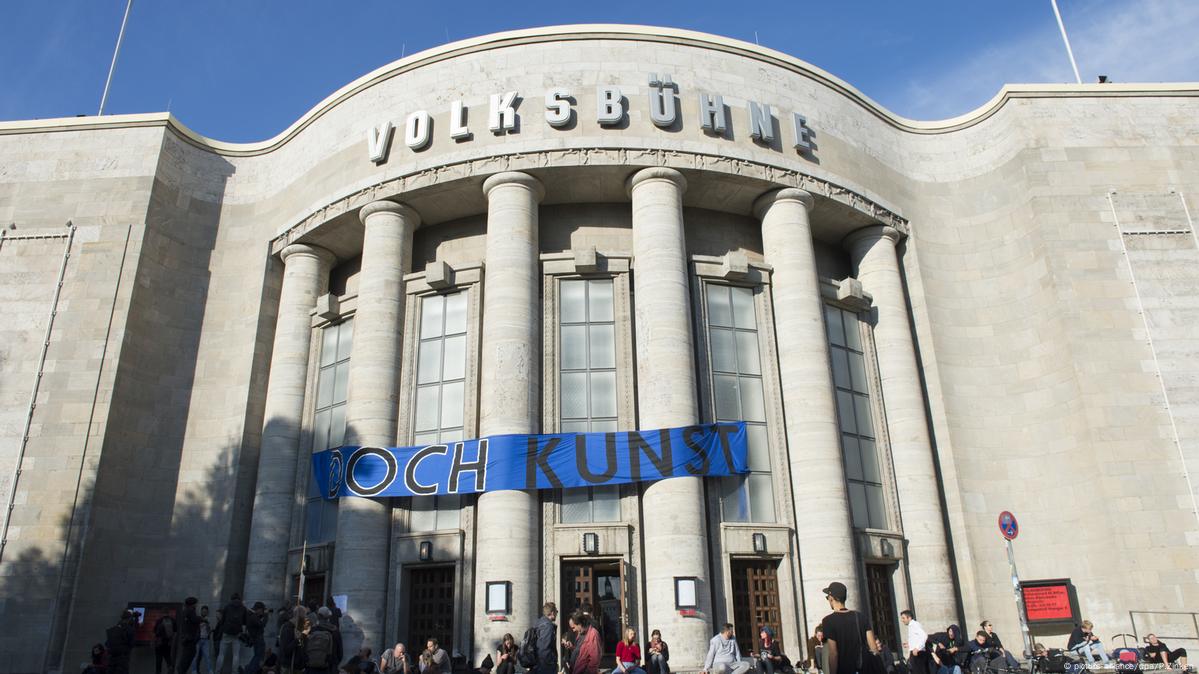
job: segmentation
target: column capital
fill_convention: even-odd
[[[297,255],[315,258],[321,266],[326,269],[330,268],[336,261],[336,256],[331,252],[321,247],[309,244],[297,243],[286,246],[280,253],[280,257],[285,264],[289,264],[289,259]]]
[[[541,181],[529,174],[522,172],[508,171],[495,174],[487,178],[483,185],[483,192],[489,198],[493,190],[499,186],[514,184],[523,186],[535,194],[535,199],[538,203],[544,198],[545,190]]]
[[[638,171],[627,178],[626,189],[630,196],[635,187],[647,181],[666,181],[675,184],[681,193],[685,192],[688,186],[685,177],[677,170],[665,167],[650,167]]]
[[[814,197],[807,191],[797,188],[786,187],[772,190],[765,193],[756,199],[753,205],[752,210],[756,218],[762,219],[768,209],[776,203],[786,201],[793,201],[801,203],[806,210],[810,211],[814,203]]]
[[[414,227],[419,226],[421,222],[421,218],[419,214],[416,210],[405,204],[389,200],[384,199],[371,202],[362,207],[359,213],[360,220],[365,224],[368,218],[378,213],[392,213],[404,219],[412,221]]]
[[[889,240],[893,246],[901,240],[903,235],[896,228],[886,225],[874,225],[861,228],[852,232],[843,238],[841,244],[843,248],[852,253],[859,250],[864,246],[869,246],[881,239]]]

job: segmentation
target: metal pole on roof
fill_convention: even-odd
[[[1072,50],[1060,11],[1058,7],[1057,0],[1051,0],[1051,2],[1069,59],[1078,84],[1082,83],[1081,77]]]
[[[133,0],[127,0],[127,3],[110,67],[99,107],[98,116],[103,116],[105,106],[120,50],[122,45],[128,19],[132,8]]]

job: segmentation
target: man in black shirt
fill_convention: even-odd
[[[1068,641],[1068,649],[1076,654],[1084,656],[1089,663],[1093,664],[1096,660],[1096,654],[1105,666],[1109,665],[1110,659],[1099,639],[1093,632],[1093,624],[1088,620],[1084,620],[1079,627],[1074,629]]]
[[[825,674],[858,674],[863,671],[865,658],[878,653],[878,647],[868,618],[860,613],[846,608],[847,590],[846,586],[839,582],[833,582],[823,591],[833,611],[822,620],[826,644],[824,648],[826,663]]]
[[[1148,662],[1160,664],[1169,667],[1178,662],[1184,669],[1187,668],[1187,653],[1186,649],[1182,648],[1170,650],[1167,645],[1159,640],[1155,634],[1150,634],[1147,638],[1148,645],[1144,649],[1145,655]]]

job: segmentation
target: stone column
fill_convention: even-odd
[[[923,624],[939,625],[952,623],[956,617],[955,589],[949,559],[946,533],[915,350],[896,248],[901,233],[889,226],[871,226],[856,231],[845,238],[844,245],[850,252],[856,275],[864,290],[873,296],[876,316],[874,339],[887,426],[898,491],[904,536],[909,540],[907,563],[914,595],[912,608]]]
[[[808,634],[830,610],[821,590],[834,580],[844,583],[850,591],[849,604],[858,610],[869,611],[856,595],[860,587],[854,550],[852,517],[849,505],[828,344],[809,217],[814,198],[804,190],[787,188],[769,192],[758,199],[754,206],[755,215],[761,219],[764,258],[772,267],[771,288],[790,469],[794,486],[795,517],[802,576],[802,598]]]
[[[541,413],[540,381],[541,323],[538,204],[545,194],[541,183],[529,174],[506,171],[489,177],[482,186],[488,200],[480,371],[480,435],[538,432]],[[536,492],[510,490],[481,493],[477,502],[475,576],[473,620],[475,625],[472,662],[477,662],[508,632],[520,634],[535,622],[544,599],[556,599],[556,591],[543,599],[540,568],[541,547],[539,499]],[[485,616],[486,582],[510,581],[512,609],[507,621],[489,621]]]
[[[296,474],[312,332],[311,316],[317,297],[326,292],[330,267],[336,259],[333,254],[319,247],[303,244],[291,244],[281,251],[284,268],[264,409],[264,420],[252,516],[244,595],[251,602],[260,600],[273,608],[288,595],[286,569],[295,493]]]
[[[363,206],[360,215],[365,228],[357,305],[354,321],[346,415],[345,446],[396,446],[400,364],[404,307],[403,276],[409,269],[413,234],[420,221],[419,215],[407,205],[381,200]],[[348,497],[339,501],[332,579],[332,594],[347,595],[347,612],[353,623],[341,622],[345,652],[352,655],[360,645],[369,645],[374,653],[380,653],[385,622],[390,532],[390,500]]]
[[[687,182],[677,170],[657,167],[640,170],[627,181],[632,202],[633,264],[639,426],[644,430],[690,425],[699,421],[690,301],[690,279],[685,240],[682,198]],[[672,636],[671,669],[700,668],[711,633],[711,587],[709,581],[706,512],[702,478],[679,477],[646,484],[643,491],[644,539],[652,551],[646,555],[645,583],[648,625]],[[697,576],[701,617],[681,617],[675,609],[674,577]]]

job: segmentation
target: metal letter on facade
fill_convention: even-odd
[[[675,95],[678,89],[677,85],[673,82],[670,74],[664,74],[660,80],[657,73],[650,73],[649,80],[650,118],[656,126],[664,128],[672,126],[677,120],[678,113],[677,102]]]
[[[450,118],[450,137],[455,140],[470,140],[471,134],[466,122],[466,115],[467,111],[462,100],[456,100],[451,103]]]
[[[774,139],[773,117],[769,105],[748,101],[748,106],[750,122],[750,135],[752,139],[765,143],[771,143]]]
[[[503,94],[492,94],[490,98],[489,117],[489,129],[497,135],[501,135],[516,127],[516,113],[513,104],[517,96],[517,91],[510,91]]]
[[[561,88],[554,88],[547,91],[545,95],[545,104],[546,110],[545,117],[548,124],[555,128],[560,128],[570,124],[572,113],[569,89]]]
[[[431,120],[427,111],[421,110],[412,113],[407,117],[405,123],[404,142],[411,150],[418,151],[426,147],[431,139]]]
[[[378,127],[373,127],[367,130],[368,151],[370,160],[376,163],[381,163],[386,161],[389,151],[394,129],[391,121],[388,121]]]
[[[597,120],[600,125],[610,125],[619,124],[624,117],[623,97],[619,88],[614,86],[602,86],[597,87]]]
[[[810,134],[811,130],[806,124],[806,117],[798,113],[793,113],[793,125],[796,138],[794,148],[802,152],[811,150]]]
[[[699,103],[701,123],[701,128],[710,133],[717,134],[724,134],[727,128],[723,99],[721,95],[709,95],[705,93],[699,93]]]

